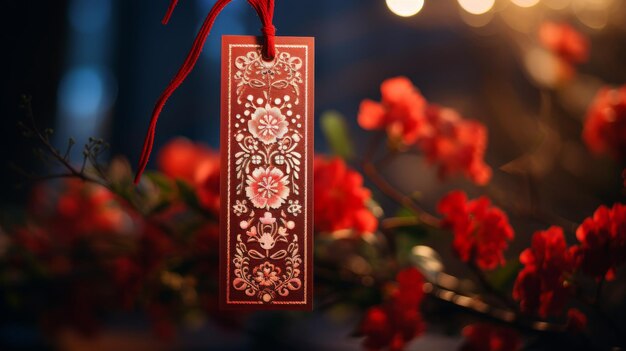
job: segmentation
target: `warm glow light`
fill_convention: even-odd
[[[458,0],[460,6],[466,11],[472,14],[478,15],[483,14],[489,11],[494,6],[495,0]]]
[[[547,6],[552,9],[559,10],[565,9],[565,8],[571,4],[571,0],[548,0],[544,2],[546,6]]]
[[[395,14],[399,16],[405,17],[409,17],[414,15],[418,13],[422,8],[424,4],[424,0],[386,0],[386,3],[389,9]]]
[[[516,5],[522,7],[531,7],[539,3],[540,0],[510,0]]]

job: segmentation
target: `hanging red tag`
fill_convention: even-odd
[[[269,61],[263,58],[261,39],[253,36],[224,36],[222,43],[221,172],[220,302],[223,309],[312,309],[312,242],[313,182],[312,178],[313,144],[314,39],[306,37],[275,37],[275,57]]]

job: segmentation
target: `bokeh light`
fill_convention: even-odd
[[[466,11],[472,14],[478,15],[483,14],[487,12],[492,9],[495,3],[495,0],[458,0],[460,6]]]
[[[485,13],[481,14],[471,14],[466,11],[459,9],[461,19],[468,25],[475,28],[479,28],[484,27],[491,22],[494,16],[494,11],[489,11]]]
[[[386,0],[386,3],[389,9],[395,14],[402,17],[409,17],[414,15],[418,13],[422,8],[424,4],[424,0]]]
[[[516,5],[522,7],[531,7],[537,5],[539,2],[539,0],[510,0]]]
[[[105,70],[99,67],[89,65],[74,68],[68,71],[60,81],[58,97],[59,105],[64,116],[76,119],[91,119],[102,111],[110,106],[115,97],[117,89],[115,84],[110,74]]]
[[[601,29],[605,27],[609,20],[609,12],[613,4],[613,0],[577,0],[573,2],[573,9],[576,16],[580,21],[588,27],[594,29]]]

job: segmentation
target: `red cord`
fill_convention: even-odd
[[[153,147],[156,125],[159,116],[166,102],[172,94],[182,83],[192,70],[200,55],[204,44],[211,30],[213,24],[217,16],[231,0],[217,0],[211,9],[194,41],[191,49],[179,70],[158,99],[153,110],[148,130],[144,141],[143,148],[134,182],[138,184],[142,174],[146,167]],[[273,59],[275,56],[275,28],[272,24],[274,8],[274,0],[248,0],[249,3],[256,11],[263,24],[262,31],[265,41],[263,56],[268,59]],[[162,21],[163,24],[167,24],[179,0],[171,0],[169,7]]]

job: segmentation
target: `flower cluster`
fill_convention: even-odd
[[[474,120],[464,119],[454,110],[429,104],[420,93],[406,77],[396,77],[384,81],[381,85],[381,93],[382,99],[380,103],[370,100],[365,100],[361,103],[358,116],[358,122],[361,127],[367,130],[374,130],[385,129],[392,140],[396,140],[406,146],[413,145],[423,152],[430,163],[438,166],[440,178],[444,178],[458,174],[464,175],[477,184],[482,185],[486,184],[491,176],[491,170],[483,161],[487,143],[487,131],[484,125]]]
[[[475,183],[481,185],[487,184],[491,177],[491,168],[485,164],[483,159],[487,146],[487,128],[476,120],[463,119],[455,110],[434,105],[430,105],[426,110],[426,114],[430,127],[428,132],[419,144],[429,163],[438,165],[439,178],[445,179],[456,174],[461,174]]]
[[[599,91],[588,109],[583,131],[583,138],[588,147],[594,152],[600,154],[607,154],[619,160],[626,160],[626,85],[615,89],[604,88]]]
[[[484,323],[479,323],[466,326],[463,330],[464,342],[460,347],[460,351],[515,351],[521,349],[522,343],[518,334],[513,330],[508,328],[500,327]]]
[[[538,31],[539,40],[542,46],[554,54],[563,61],[570,65],[583,63],[587,61],[589,54],[589,43],[587,38],[567,23],[543,22]]]
[[[330,232],[343,229],[353,229],[358,232],[363,233],[372,232],[376,229],[378,222],[376,218],[366,206],[371,197],[370,191],[363,187],[363,179],[361,175],[348,167],[344,161],[338,158],[326,158],[317,156],[314,163],[314,181],[315,185],[314,192],[314,224],[316,232]]]
[[[420,307],[423,297],[423,277],[417,269],[409,268],[399,272],[396,278],[397,285],[388,301],[383,305],[372,307],[367,311],[360,327],[360,333],[365,336],[364,347],[369,350],[377,350],[385,348],[392,350],[402,350],[407,343],[424,332],[425,326],[421,316]]]
[[[165,145],[159,152],[157,161],[159,169],[167,176],[172,178],[184,180],[194,187],[197,193],[198,198],[201,204],[207,209],[215,212],[219,211],[220,203],[219,195],[220,189],[220,183],[219,179],[220,171],[220,162],[219,155],[206,146],[196,143],[184,138],[176,138]]]
[[[554,226],[545,231],[538,231],[533,235],[531,247],[523,251],[520,256],[520,261],[524,266],[517,278],[513,292],[513,297],[520,302],[521,309],[525,312],[534,312],[543,317],[560,314],[568,300],[571,288],[568,284],[568,280],[575,270],[574,248],[568,248],[561,228]]]
[[[577,250],[577,257],[580,268],[583,272],[595,278],[600,279],[605,278],[610,280],[614,277],[615,269],[626,261],[626,205],[616,204],[611,208],[604,206],[599,207],[592,216],[584,220],[577,230],[576,235],[580,243]]]
[[[454,232],[453,249],[462,261],[472,263],[484,270],[493,269],[504,263],[503,253],[508,246],[508,241],[513,239],[514,233],[504,212],[498,208],[492,207],[488,197],[482,197],[469,201],[464,192],[454,191],[443,198],[438,205],[438,211],[444,216],[442,225]]]

